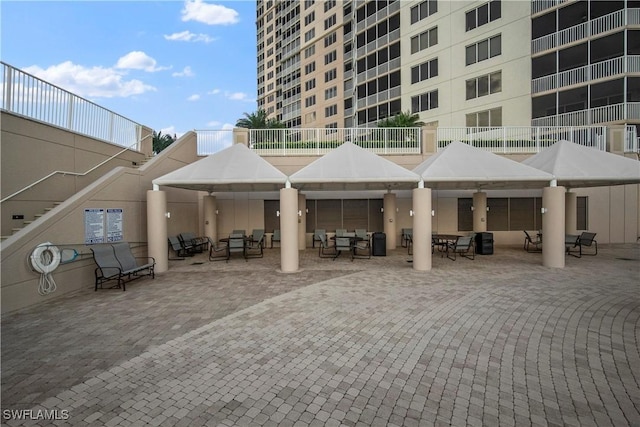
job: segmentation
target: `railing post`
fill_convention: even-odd
[[[12,111],[11,109],[13,93],[13,86],[12,82],[13,80],[13,69],[7,65],[3,65],[4,73],[4,109],[8,111]]]
[[[507,133],[506,130],[508,128],[504,127],[503,128],[503,148],[503,154],[505,154],[507,153],[506,144]]]

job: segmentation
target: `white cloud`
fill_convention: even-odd
[[[250,98],[248,94],[241,92],[225,92],[225,97],[231,100],[238,101],[244,101],[253,102],[253,99]]]
[[[219,93],[220,93],[220,89],[214,89],[206,93],[211,95],[215,95]]]
[[[195,94],[190,96],[186,99],[189,101],[196,101],[200,99],[200,95],[199,94]]]
[[[149,72],[154,72],[166,69],[169,67],[158,67],[156,60],[149,56],[145,53],[140,51],[133,51],[118,59],[116,66],[116,68],[125,69],[134,69],[143,70]]]
[[[175,72],[171,75],[174,77],[191,77],[195,75],[192,70],[190,66],[186,66],[181,72]]]
[[[233,9],[220,5],[205,3],[201,0],[187,0],[182,11],[182,21],[195,21],[211,25],[226,25],[238,23],[238,12]]]
[[[206,34],[196,34],[187,30],[178,33],[174,33],[170,35],[164,35],[165,40],[175,41],[196,42],[200,42],[209,43],[215,40],[214,38]]]
[[[125,80],[123,73],[112,68],[96,67],[90,68],[75,64],[70,61],[66,61],[57,65],[53,65],[45,69],[36,66],[26,67],[25,71],[75,94],[84,97],[101,97],[105,98],[118,97],[127,97],[151,91],[157,91],[155,87],[146,84],[139,80]]]
[[[183,136],[185,132],[178,132],[175,130],[175,126],[171,125],[171,126],[164,128],[160,129],[160,131],[163,135],[167,135],[174,136],[178,139],[182,137]]]

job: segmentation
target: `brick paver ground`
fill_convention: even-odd
[[[306,426],[358,425],[549,426],[640,426],[640,245],[601,245],[598,257],[567,258],[565,269],[543,268],[540,254],[527,254],[520,248],[496,248],[495,255],[452,261],[435,255],[431,272],[414,272],[403,249],[370,260],[320,259],[312,248],[302,253],[299,273],[279,274],[279,250],[267,250],[265,258],[210,263],[203,257],[171,262],[169,272],[128,284],[127,291],[88,289],[2,318],[2,418],[7,425],[127,426],[132,425],[183,426],[227,425]],[[32,416],[52,414],[68,420],[8,421],[7,410],[29,409]]]

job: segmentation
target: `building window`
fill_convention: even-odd
[[[411,67],[411,83],[413,84],[434,77],[438,75],[438,59],[436,58],[425,62],[417,66]]]
[[[335,122],[325,125],[325,128],[330,129],[337,129],[337,122]]]
[[[411,103],[412,113],[417,113],[421,111],[425,111],[437,108],[438,106],[438,91],[436,90],[434,91],[428,92],[411,98]]]
[[[333,50],[333,51],[325,55],[324,60],[324,64],[326,65],[336,61],[337,57],[337,53],[336,50]]]
[[[337,87],[335,86],[325,90],[325,100],[333,98],[337,96]]]
[[[313,45],[305,49],[304,54],[304,58],[306,59],[315,54],[315,45]]]
[[[468,46],[466,48],[466,65],[469,65],[492,58],[501,54],[501,35],[500,34],[490,38]]]
[[[487,198],[487,206],[491,208],[487,214],[487,230],[492,231],[506,231],[539,230],[542,228],[542,217],[540,211],[542,204],[542,198]],[[471,209],[473,202],[473,198],[458,198],[458,231],[473,231],[473,213]]]
[[[312,96],[305,98],[305,107],[309,107],[315,105],[316,103],[316,97],[317,96],[313,95]]]
[[[410,41],[411,45],[411,54],[415,53],[437,44],[438,40],[437,31],[437,27],[434,27],[416,36],[412,37]]]
[[[305,74],[308,74],[314,72],[316,68],[315,65],[315,61],[310,63],[306,65],[305,66]]]
[[[577,197],[577,216],[576,221],[577,219],[576,225],[577,230],[588,230],[589,226],[588,225],[588,197]]]
[[[482,76],[472,79],[466,81],[466,99],[468,100],[484,96],[495,93],[501,92],[501,70],[493,73]]]
[[[312,29],[306,32],[304,38],[305,38],[305,42],[307,42],[311,40],[315,37],[315,28],[312,28]]]
[[[493,0],[467,12],[466,13],[466,32],[476,28],[498,19],[501,17],[501,0]]]
[[[335,79],[337,78],[337,70],[335,69],[333,69],[326,72],[325,73],[325,83]]]
[[[326,12],[332,8],[336,5],[336,0],[325,0],[324,5],[324,12]]]
[[[411,25],[437,12],[437,0],[426,0],[415,6],[411,7],[410,11]]]
[[[337,104],[336,104],[325,108],[325,117],[329,117],[333,116],[337,114]]]
[[[331,26],[335,25],[337,21],[336,14],[333,14],[333,15],[326,19],[325,18],[324,25],[324,29],[326,30],[330,28]]]
[[[305,25],[307,26],[312,23],[315,19],[315,12],[310,12],[305,18]]]
[[[324,46],[327,47],[333,44],[337,41],[337,34],[338,33],[334,32],[324,38]]]
[[[305,90],[308,91],[314,89],[316,86],[316,82],[315,78],[305,82]]]
[[[472,113],[466,115],[466,127],[498,127],[502,126],[502,111],[501,107],[498,108]]]

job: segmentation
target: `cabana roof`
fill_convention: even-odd
[[[456,141],[449,144],[446,148],[423,162],[412,170],[423,178],[425,187],[436,189],[510,189],[541,188],[547,186],[553,178],[551,174],[483,150],[476,148],[464,143]]]
[[[640,183],[640,162],[618,155],[573,143],[566,140],[561,140],[522,162],[527,165],[554,175],[559,185],[571,188],[605,186]]]
[[[340,146],[304,167],[289,177],[292,186],[302,190],[321,190],[326,191],[361,190],[413,189],[417,187],[420,177],[415,173],[384,158],[362,148],[351,142],[345,142]]]
[[[235,144],[230,147],[153,180],[154,185],[168,186],[186,189],[213,192],[276,191],[284,187],[287,180],[287,176],[243,144]]]

